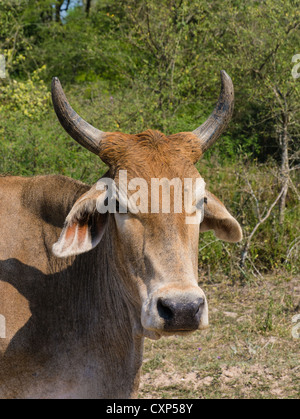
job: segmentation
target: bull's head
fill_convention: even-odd
[[[97,246],[101,240],[108,242],[111,250],[111,264],[117,264],[123,280],[129,282],[131,292],[135,293],[141,314],[141,322],[145,335],[154,338],[165,334],[184,333],[206,327],[208,323],[208,312],[206,299],[203,292],[198,286],[198,247],[199,231],[213,230],[218,238],[231,242],[241,241],[242,235],[240,226],[216,197],[205,189],[205,183],[194,166],[206,150],[211,147],[226,127],[233,113],[234,94],[232,80],[223,70],[221,76],[222,85],[219,100],[212,114],[202,125],[192,132],[185,132],[168,136],[156,131],[148,131],[135,135],[129,135],[118,132],[103,132],[95,128],[79,117],[69,104],[58,79],[53,79],[52,90],[54,108],[63,127],[77,142],[101,158],[110,168],[105,178],[113,179],[119,189],[120,173],[126,173],[128,185],[136,185],[127,193],[131,196],[139,190],[135,179],[142,179],[147,187],[139,195],[139,200],[147,198],[143,205],[144,211],[135,211],[129,197],[123,198],[118,194],[117,211],[113,214],[102,214],[96,211],[108,201],[107,190],[99,190],[96,184],[76,202],[66,219],[64,228],[58,241],[53,247],[54,254],[60,258],[86,252]],[[175,211],[175,204],[184,202],[184,193],[175,197],[175,192],[170,198],[170,209],[167,214],[159,204],[151,202],[151,179],[180,179],[183,192],[192,187],[185,184],[184,179],[198,180],[192,208],[200,215],[197,223],[188,223],[187,218],[194,215],[184,205],[180,205],[181,211]],[[164,192],[158,194],[158,200],[163,198]],[[126,211],[120,210],[126,205]]]

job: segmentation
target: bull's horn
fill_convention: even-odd
[[[68,101],[63,90],[59,79],[55,77],[52,81],[52,98],[54,109],[61,124],[68,134],[81,145],[97,155],[99,155],[101,142],[105,134],[105,133],[95,128],[84,120],[73,110]]]
[[[234,89],[233,84],[231,79],[223,69],[221,72],[221,90],[217,105],[212,113],[206,121],[193,132],[200,140],[200,145],[202,153],[209,149],[221,134],[226,128],[231,118],[233,113],[234,103]]]

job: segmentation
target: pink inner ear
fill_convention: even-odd
[[[76,223],[75,223],[68,227],[67,227],[65,235],[65,242],[64,249],[68,248],[72,243],[74,240],[77,230],[77,235],[76,239],[77,241],[77,245],[80,247],[84,242],[85,241],[88,228],[88,224],[80,225]]]
[[[55,256],[60,257],[66,257],[81,254],[89,251],[95,247],[100,242],[105,230],[106,224],[108,219],[107,214],[103,214],[97,213],[94,193],[93,191],[86,195],[84,200],[82,197],[78,202],[76,202],[67,217],[62,231],[57,242],[53,244],[52,250]],[[101,197],[105,200],[105,194]]]
[[[88,224],[85,224],[81,226],[78,225],[78,229],[77,234],[79,248],[84,242],[87,234],[88,227]]]
[[[69,246],[72,242],[74,238],[76,231],[76,224],[72,224],[72,225],[67,227],[65,235],[65,241],[66,243],[64,247],[65,247]]]

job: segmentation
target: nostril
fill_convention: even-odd
[[[196,303],[195,308],[196,306],[196,310],[194,315],[196,316],[199,312],[200,310],[203,306],[205,302],[203,298],[199,298]]]
[[[173,312],[168,306],[167,302],[165,302],[161,299],[159,299],[157,303],[157,309],[160,316],[162,318],[165,320],[170,320],[174,317],[174,313]]]

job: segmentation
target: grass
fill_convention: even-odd
[[[292,319],[300,308],[299,277],[291,277],[269,276],[260,281],[252,282],[245,285],[234,284],[223,281],[219,283],[201,283],[208,299],[210,310],[210,328],[203,332],[197,332],[187,337],[179,337],[163,338],[157,341],[146,340],[142,377],[139,398],[171,398],[205,399],[232,398],[241,399],[298,398],[300,394],[300,340],[292,337]]]

